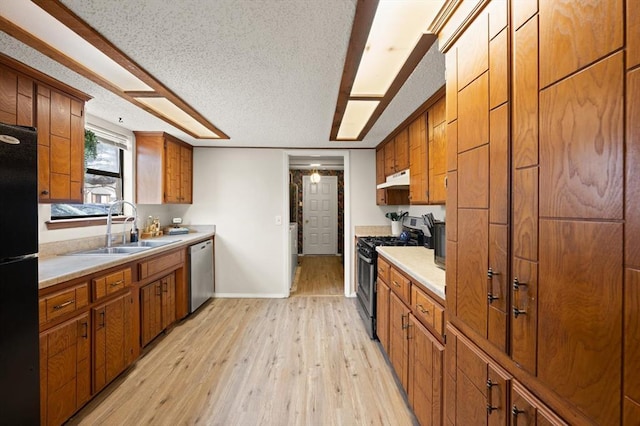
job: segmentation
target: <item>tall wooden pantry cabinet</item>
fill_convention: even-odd
[[[640,414],[640,244],[640,78],[640,3],[630,0],[468,0],[457,3],[439,33],[440,48],[446,54],[447,106],[447,306],[448,318],[445,363],[445,423],[462,425],[482,412],[483,424],[637,424]]]

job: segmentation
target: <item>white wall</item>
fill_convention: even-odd
[[[286,211],[282,211],[284,203],[283,183],[286,177],[283,173],[285,167],[282,149],[250,149],[194,148],[194,170],[193,203],[184,213],[185,224],[216,224],[216,292],[218,296],[247,297],[251,296],[270,297],[286,297],[288,282],[284,267],[284,256],[283,235],[286,225]],[[275,225],[276,215],[283,217],[283,224]]]

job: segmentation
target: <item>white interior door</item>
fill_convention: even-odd
[[[311,183],[309,176],[303,176],[303,254],[337,254],[337,176],[322,176],[320,183]]]

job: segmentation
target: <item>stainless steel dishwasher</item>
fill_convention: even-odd
[[[194,312],[205,302],[214,295],[214,277],[213,240],[208,240],[189,247],[190,263],[190,313]]]

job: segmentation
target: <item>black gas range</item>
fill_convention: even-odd
[[[403,229],[400,236],[366,236],[358,238],[357,247],[358,258],[357,265],[358,270],[357,289],[358,305],[360,314],[364,321],[366,330],[372,339],[376,338],[375,330],[376,308],[377,251],[376,246],[420,246],[431,247],[431,235],[428,227],[422,218],[408,217],[403,220]]]

